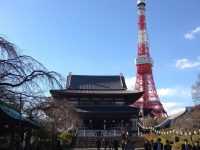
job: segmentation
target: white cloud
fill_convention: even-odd
[[[176,60],[176,62],[175,67],[181,69],[192,68],[200,66],[200,56],[199,56],[196,61],[193,62],[185,58]]]
[[[187,39],[191,40],[195,38],[196,36],[196,34],[200,33],[200,26],[197,27],[193,30],[189,31],[188,33],[184,34],[184,38]]]
[[[170,111],[168,111],[168,115],[172,115],[177,113],[182,112],[185,110],[185,107],[179,107],[175,108]]]
[[[157,92],[158,93],[159,97],[170,96],[174,96],[176,93],[176,89],[164,88],[160,88],[162,89],[158,89]]]
[[[177,113],[181,112],[185,110],[185,107],[183,103],[168,102],[164,102],[162,103],[165,110],[167,111],[168,115],[176,114]]]
[[[134,90],[135,89],[135,85],[136,77],[126,77],[125,81],[126,83],[126,87],[127,85],[128,90]]]
[[[192,105],[188,103],[192,103],[191,98],[191,89],[189,88],[180,87],[177,87],[173,88],[165,88],[157,89],[157,91],[161,101],[165,101],[161,103],[168,114],[169,115],[184,111],[185,110],[185,106]]]
[[[172,98],[173,97],[180,98],[184,97],[185,98],[190,98],[191,96],[191,89],[189,88],[178,87],[174,88],[163,88],[157,89],[157,94],[158,92],[159,97],[168,97]]]
[[[162,103],[165,108],[167,109],[175,107],[183,103],[168,102],[164,102]]]

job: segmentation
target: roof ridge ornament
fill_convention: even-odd
[[[120,76],[120,82],[122,87],[124,87],[122,80],[123,74],[124,73],[120,73],[119,78]]]
[[[71,84],[71,80],[72,72],[69,72],[68,76],[67,77],[67,88],[69,88]]]

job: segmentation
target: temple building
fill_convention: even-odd
[[[139,108],[134,107],[130,106],[132,104],[136,101],[142,96],[143,92],[135,91],[131,91],[127,90],[127,86],[126,85],[124,76],[122,74],[118,75],[109,76],[77,75],[73,75],[70,73],[67,78],[67,82],[66,89],[60,90],[51,90],[51,95],[55,98],[64,98],[69,100],[75,107],[77,112],[82,120],[82,127],[87,130],[102,130],[100,131],[106,130],[108,131],[124,129],[129,130],[136,131],[137,118],[139,112]]]

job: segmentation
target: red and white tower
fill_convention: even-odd
[[[152,72],[153,62],[150,56],[149,52],[149,48],[147,32],[146,28],[145,9],[145,0],[137,0],[138,12],[139,21],[138,26],[139,30],[138,37],[138,54],[136,60],[137,74],[136,78],[135,89],[139,91],[144,91],[144,93],[142,97],[137,101],[133,104],[133,106],[141,108],[142,114],[146,116],[147,110],[150,110],[152,116],[156,117],[165,116],[166,112],[163,107],[158,96],[155,86]]]

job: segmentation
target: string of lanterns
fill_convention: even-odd
[[[174,136],[174,134],[182,136],[186,136],[190,135],[188,136],[200,134],[200,129],[192,131],[187,131],[189,132],[185,131],[178,131],[173,129],[168,131],[160,131],[156,129],[154,128],[156,127],[146,127],[142,126],[139,122],[138,124],[141,128],[146,130],[150,130],[158,134],[163,135],[168,135],[173,134]]]

